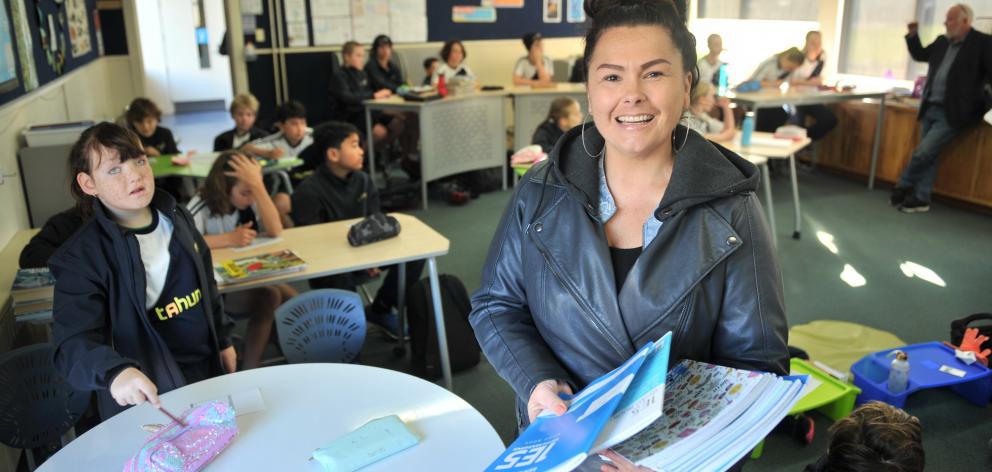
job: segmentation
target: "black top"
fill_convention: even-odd
[[[303,226],[360,217],[380,211],[379,196],[375,185],[371,184],[369,175],[360,171],[353,172],[343,179],[334,175],[326,165],[322,165],[296,188],[292,196],[292,219],[297,226]]]
[[[224,132],[216,136],[214,141],[213,150],[215,152],[219,152],[233,149],[233,144],[236,131],[236,128]],[[245,144],[256,139],[263,138],[269,134],[257,127],[253,127],[248,130],[249,138],[245,143]]]
[[[984,91],[985,84],[992,83],[992,36],[971,28],[965,37],[948,73],[944,102],[947,119],[950,125],[955,128],[964,128],[980,123],[983,115],[987,109]],[[940,67],[950,45],[950,41],[943,35],[937,37],[930,45],[923,47],[918,34],[905,35],[908,50],[915,61],[928,61],[929,71],[934,74]],[[918,115],[921,119],[929,106],[928,100],[933,77],[924,88],[923,98]]]
[[[532,144],[536,144],[541,146],[543,152],[550,154],[558,140],[562,137],[564,133],[552,118],[545,121],[536,129],[532,138]]]
[[[392,61],[388,62],[388,70],[381,67],[378,60],[373,57],[365,66],[365,71],[368,77],[370,88],[373,91],[384,89],[388,89],[395,93],[398,87],[405,82],[403,78],[399,66]]]
[[[363,101],[373,98],[373,93],[369,86],[369,81],[365,71],[347,66],[336,68],[331,80],[330,92],[334,103],[334,119],[346,121],[355,125],[361,130],[365,129],[364,121],[365,117]]]
[[[160,154],[164,155],[173,154],[178,154],[179,152],[171,130],[162,126],[158,126],[150,137],[146,137],[136,132],[139,136],[143,147],[152,147],[158,150]]]
[[[63,243],[71,237],[86,221],[76,206],[50,217],[39,233],[32,237],[29,242],[22,250],[19,257],[19,264],[21,268],[40,268],[47,267],[49,259]]]
[[[617,294],[619,293],[628,274],[636,262],[642,251],[642,247],[630,248],[625,249],[610,247],[610,253],[616,285]]]
[[[206,359],[213,351],[208,322],[203,307],[203,293],[197,279],[197,270],[191,255],[181,247],[178,238],[172,236],[168,247],[170,258],[168,272],[159,298],[151,308],[147,310],[147,315],[152,325],[165,342],[176,361],[181,364],[197,363]],[[132,230],[136,234],[147,234],[153,232],[159,224],[158,211],[152,211],[153,222],[145,228]]]

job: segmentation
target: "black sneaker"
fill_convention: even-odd
[[[909,195],[904,199],[903,203],[898,207],[901,212],[907,213],[928,212],[930,208],[930,203],[918,199],[913,195]]]
[[[905,201],[907,197],[910,193],[911,188],[898,187],[894,187],[890,196],[890,206],[899,206]]]

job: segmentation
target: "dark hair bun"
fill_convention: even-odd
[[[583,7],[586,17],[594,21],[605,12],[615,8],[636,7],[638,6],[643,7],[645,2],[667,3],[673,7],[684,23],[687,19],[687,14],[688,0],[585,0]]]

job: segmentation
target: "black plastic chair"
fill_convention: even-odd
[[[45,343],[28,346],[0,355],[0,442],[11,447],[25,450],[30,471],[36,467],[33,449],[60,443],[63,436],[73,428],[76,422],[85,411],[89,403],[90,392],[75,391],[56,371],[53,362],[53,345]]]

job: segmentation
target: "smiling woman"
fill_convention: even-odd
[[[690,359],[739,368],[786,374],[788,360],[781,277],[765,218],[754,193],[759,179],[755,167],[734,153],[718,148],[678,123],[688,108],[695,75],[695,40],[685,27],[683,1],[586,1],[585,10],[590,21],[586,38],[587,92],[591,122],[565,133],[546,161],[533,167],[510,202],[492,242],[470,318],[487,358],[518,395],[517,413],[522,428],[542,410],[562,412],[567,408],[557,394],[580,389],[629,358],[639,346],[673,331],[672,360]]]

